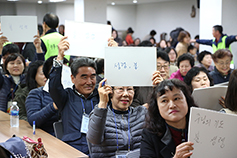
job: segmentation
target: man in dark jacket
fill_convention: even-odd
[[[74,84],[73,89],[69,88],[64,89],[61,82],[62,62],[65,50],[69,49],[69,43],[63,39],[67,37],[63,37],[58,45],[59,51],[58,55],[56,59],[54,59],[53,67],[50,74],[49,81],[49,90],[50,94],[58,109],[61,114],[62,121],[64,134],[63,135],[62,140],[72,146],[86,154],[89,154],[86,138],[86,136],[88,125],[88,115],[99,101],[99,97],[97,89],[95,88],[96,82],[96,65],[94,61],[88,58],[81,58],[74,60],[71,66],[71,73],[72,71],[71,79]]]

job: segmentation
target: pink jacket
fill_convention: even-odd
[[[168,79],[172,79],[175,78],[180,80],[183,81],[183,78],[180,72],[180,70],[177,71],[171,74],[170,78]]]

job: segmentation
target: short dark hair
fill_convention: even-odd
[[[212,57],[212,53],[208,51],[205,50],[203,51],[202,52],[198,54],[197,58],[200,64],[202,62],[203,58],[207,55],[211,55]]]
[[[156,41],[154,37],[150,37],[149,40],[153,39],[154,41],[155,44],[156,42]]]
[[[196,48],[196,47],[191,44],[189,45],[187,50],[188,50],[189,53],[191,49],[192,50]]]
[[[74,77],[77,77],[75,76],[79,73],[78,70],[80,67],[91,67],[95,69],[95,71],[97,70],[96,65],[96,64],[93,60],[86,57],[82,57],[84,58],[78,58],[73,61],[70,67],[71,67],[71,72]]]
[[[159,57],[166,61],[170,63],[170,60],[168,54],[164,51],[157,51],[157,60]]]
[[[155,30],[151,30],[150,33],[151,36],[155,36],[156,35],[156,31]]]
[[[196,35],[194,39],[199,39],[199,35]]]
[[[20,49],[19,49],[18,45],[14,44],[8,44],[4,46],[2,50],[2,56],[5,56],[6,54],[19,53],[20,53]]]
[[[59,23],[59,19],[58,16],[52,13],[48,13],[44,16],[43,21],[44,22],[45,22],[48,27],[52,29],[56,29],[57,28]]]
[[[20,57],[24,65],[24,69],[22,73],[24,72],[26,66],[25,62],[25,58],[19,53],[12,53],[14,54],[10,54],[6,59],[3,65],[3,66],[5,73],[9,75],[10,74],[8,70],[7,69],[7,65],[10,61],[14,61],[15,60],[19,57]]]
[[[39,37],[40,36],[43,34],[43,28],[41,24],[38,24]]]
[[[237,109],[237,105],[236,107],[237,99],[237,69],[235,69],[231,74],[229,80],[228,86],[225,98],[225,106],[232,111],[235,111],[236,113]]]
[[[176,39],[180,42],[183,42],[183,39],[188,35],[190,38],[190,33],[187,31],[181,31],[178,36],[178,39]]]
[[[214,30],[219,31],[220,34],[223,34],[223,27],[220,25],[215,25],[213,26]]]
[[[127,31],[127,33],[134,33],[133,29],[130,27],[129,27]]]
[[[138,46],[148,47],[152,47],[153,45],[150,41],[146,40],[145,40],[141,42]]]
[[[53,65],[53,59],[57,57],[57,54],[56,56],[52,56],[47,59],[44,63],[43,68],[43,72],[46,78],[48,79],[49,77],[50,71]],[[69,63],[69,62],[65,57],[63,60],[63,64],[65,64]]]
[[[31,63],[29,66],[26,77],[26,84],[28,88],[29,91],[33,89],[38,87],[38,84],[35,79],[38,69],[41,66],[43,66],[44,62],[45,61],[39,60],[36,61]]]
[[[106,22],[108,23],[106,24],[111,25],[111,22],[109,21]]]
[[[204,72],[207,76],[210,82],[210,86],[213,86],[214,84],[214,82],[212,78],[209,74],[207,70],[205,69],[207,68],[201,67],[194,67],[190,69],[187,73],[184,79],[184,81],[190,89],[191,93],[193,90],[193,88],[191,83],[194,77],[198,75],[200,72]]]
[[[194,65],[194,59],[190,54],[184,53],[186,54],[182,54],[182,55],[178,57],[177,61],[177,65],[179,69],[180,63],[181,62],[185,60],[188,60],[190,63],[191,67],[195,66]]]
[[[226,56],[230,57],[232,61],[233,56],[230,50],[226,48],[227,49],[221,49],[217,50],[213,55],[212,53],[212,57],[215,63],[216,62],[217,62],[218,59],[221,59],[225,57]]]
[[[168,55],[172,49],[175,53],[177,58],[178,55],[177,52],[174,47],[166,47],[166,49],[164,50]]]
[[[190,108],[193,107],[197,107],[191,95],[191,93],[188,89],[187,85],[184,82],[177,79],[168,79],[170,80],[166,80],[162,81],[159,85],[154,88],[150,99],[149,104],[148,112],[146,116],[145,128],[146,128],[151,132],[160,136],[161,136],[165,133],[166,129],[165,121],[163,117],[161,115],[158,106],[157,98],[161,96],[166,93],[167,87],[172,91],[175,88],[180,89],[183,93],[186,99],[186,100],[188,107],[188,114],[187,112],[186,116],[187,126],[189,121]]]
[[[97,69],[96,73],[99,74],[104,73],[104,59],[97,59],[96,61]]]

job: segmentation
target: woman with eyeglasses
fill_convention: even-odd
[[[210,74],[214,81],[214,84],[219,84],[224,82],[228,82],[231,74],[233,70],[230,67],[230,66],[233,56],[229,49],[220,49],[216,51],[212,56],[215,65],[214,70],[215,71],[210,72]]]
[[[133,100],[134,94],[134,90],[132,86],[118,86],[112,87],[103,83],[107,80],[103,79],[99,84],[98,90],[100,99],[99,103],[90,114],[89,124],[88,128],[87,137],[88,141],[91,143],[90,148],[90,156],[93,158],[99,158],[121,156],[125,156],[130,151],[140,148],[141,136],[142,130],[145,122],[145,118],[146,108],[143,106],[132,107],[130,106]]]

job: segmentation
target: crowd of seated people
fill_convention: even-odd
[[[156,33],[154,29],[144,38],[137,38],[133,40],[133,36],[134,30],[129,26],[126,37],[124,41],[118,35],[118,31],[113,28],[111,32],[111,37],[108,42],[108,46],[114,47],[156,47],[157,52],[156,69],[152,77],[153,86],[147,87],[123,86],[113,86],[107,85],[107,80],[104,76],[104,59],[95,59],[88,57],[80,57],[70,60],[70,56],[65,56],[65,51],[70,48],[70,44],[67,40],[68,37],[63,36],[56,31],[58,24],[58,17],[54,14],[50,13],[45,15],[43,22],[43,34],[35,36],[33,43],[35,60],[28,62],[21,53],[22,51],[15,43],[8,43],[7,37],[3,36],[0,37],[0,44],[2,66],[0,77],[0,110],[8,113],[13,100],[18,102],[20,119],[27,120],[32,127],[35,120],[36,128],[39,128],[52,135],[55,136],[55,132],[53,128],[53,123],[62,120],[63,135],[61,140],[84,153],[94,157],[112,157],[119,156],[123,157],[131,151],[136,150],[140,151],[140,157],[180,157],[178,156],[188,157],[192,155],[193,146],[193,142],[187,142],[187,137],[182,136],[187,134],[188,130],[189,116],[191,107],[197,107],[191,95],[195,88],[207,88],[214,85],[230,81],[229,85],[226,96],[220,98],[220,103],[223,107],[222,112],[236,114],[237,109],[233,100],[232,93],[236,96],[236,71],[232,69],[230,65],[233,58],[233,55],[229,49],[219,49],[212,53],[207,51],[196,52],[198,49],[192,43],[190,34],[187,30],[182,30],[178,33],[175,45],[171,46],[172,41],[167,41],[162,38],[158,44],[154,37]],[[70,88],[64,88],[62,81],[62,76],[63,66],[70,66],[71,72],[71,80],[74,85]],[[179,115],[175,118],[167,115],[167,111],[172,108],[179,108]],[[164,153],[163,149],[168,147],[169,151]],[[50,47],[50,45],[56,45],[56,47]],[[48,90],[43,88],[48,87]]]

